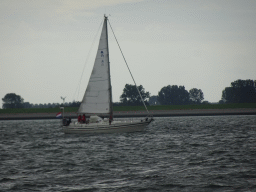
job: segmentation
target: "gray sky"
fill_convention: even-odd
[[[99,28],[105,14],[110,15],[109,19],[137,84],[142,86],[153,95],[157,95],[161,88],[168,85],[184,85],[187,91],[193,88],[202,89],[205,99],[211,102],[218,102],[221,98],[222,90],[232,82],[238,79],[256,79],[256,21],[256,1],[252,0],[168,0],[71,0],[43,0],[39,1],[29,0],[0,0],[0,107],[2,107],[2,98],[8,93],[15,93],[23,97],[25,102],[35,103],[62,103],[60,96],[66,96],[66,103],[82,99],[94,61],[99,40]],[[133,83],[109,27],[109,34],[111,73],[113,92],[113,100],[117,102],[126,83]]]

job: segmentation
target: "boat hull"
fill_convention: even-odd
[[[63,126],[62,130],[63,130],[64,133],[69,134],[74,134],[72,133],[79,134],[98,133],[117,133],[132,132],[143,131],[147,125],[151,123],[152,120],[148,120],[150,121],[136,122],[122,123],[107,125],[109,124],[104,124],[84,125],[86,126],[80,125],[76,125],[72,124],[68,126]]]

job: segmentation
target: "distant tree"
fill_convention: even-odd
[[[251,103],[256,102],[256,96],[255,81],[249,79],[247,80],[240,80],[240,79],[231,83],[231,87],[226,87],[222,92],[222,100],[226,103]]]
[[[192,103],[200,104],[204,99],[204,95],[201,89],[194,88],[190,90],[189,91],[189,96]]]
[[[161,105],[179,105],[188,104],[189,102],[189,94],[187,90],[186,91],[184,86],[171,85],[173,86],[169,85],[165,87],[164,87],[159,91],[158,96],[158,101],[159,101]]]
[[[123,92],[121,96],[120,97],[120,104],[126,106],[136,106],[143,105],[143,104],[141,100],[140,96],[137,90],[135,85],[126,84],[123,90]],[[142,98],[147,106],[148,104],[149,103],[145,100],[148,99],[150,97],[150,93],[149,92],[145,92],[145,90],[141,84],[138,88],[141,94]]]
[[[28,102],[24,102],[23,105],[24,108],[32,108],[32,105]]]
[[[55,108],[59,108],[60,104],[58,103],[52,103],[52,107]]]
[[[151,96],[149,99],[149,105],[160,105],[160,103],[157,98],[159,96]]]
[[[208,101],[203,101],[202,104],[210,104],[210,102]]]
[[[113,106],[121,106],[120,102],[113,102]]]
[[[79,107],[81,103],[82,102],[76,101],[74,101],[68,106],[73,107]]]
[[[10,108],[23,108],[23,104],[24,100],[20,95],[16,95],[15,93],[8,93],[8,95],[7,93],[3,99],[2,97],[3,105],[3,109]]]
[[[231,87],[226,87],[222,92],[222,100],[226,103],[231,103],[235,102],[235,98],[234,89]]]

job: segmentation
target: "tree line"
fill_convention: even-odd
[[[37,104],[33,104],[28,102],[24,102],[24,99],[19,95],[14,94],[16,93],[7,93],[4,98],[2,98],[3,103],[2,107],[3,109],[12,108],[57,108],[62,106],[71,107],[79,107],[81,102],[75,101],[71,102],[59,103]]]
[[[138,106],[142,105],[141,96],[146,105],[177,105],[198,104],[202,104],[209,103],[208,101],[204,101],[204,95],[201,89],[194,88],[187,91],[184,86],[172,85],[168,85],[162,88],[158,93],[158,95],[150,96],[150,92],[146,92],[142,85],[136,87],[135,85],[126,84],[120,97],[120,102],[113,103],[114,106]],[[256,103],[256,81],[250,80],[239,80],[241,79],[231,82],[231,87],[226,87],[222,92],[222,96],[219,102],[220,104],[227,103]],[[2,97],[3,104],[2,108],[53,108],[62,106],[71,107],[78,107],[81,102],[75,101],[67,103],[61,104],[57,103],[39,104],[32,104],[28,102],[24,102],[24,99],[20,96],[13,93],[7,93],[3,99]],[[137,89],[140,91],[141,95],[139,95]]]
[[[145,91],[145,90],[142,85],[138,86],[136,89],[135,85],[126,84],[122,94],[120,97],[120,102],[115,104],[117,105],[124,106],[136,106],[143,105],[141,98],[142,96],[142,98],[146,105],[174,105],[195,104],[200,104],[204,100],[204,96],[202,90],[200,89],[194,88],[188,91],[187,90],[186,91],[184,86],[170,85],[163,87],[159,92],[157,96],[150,96],[150,93]],[[138,93],[137,89],[140,91],[141,95],[141,97]]]

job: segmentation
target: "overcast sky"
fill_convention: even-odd
[[[141,85],[153,95],[157,95],[161,88],[168,85],[183,85],[187,91],[193,88],[197,88],[203,91],[205,100],[212,102],[218,102],[221,98],[222,90],[232,82],[238,79],[256,79],[256,0],[250,0],[123,0],[13,0],[0,0],[0,107],[2,107],[2,98],[8,93],[15,93],[23,97],[25,102],[35,103],[62,103],[60,96],[66,97],[66,102],[81,101],[85,90],[95,57],[104,14],[110,15],[109,20],[136,81],[137,85]],[[126,83],[132,84],[132,80],[116,44],[112,33],[109,27],[109,34],[111,73],[114,103],[118,101]]]

